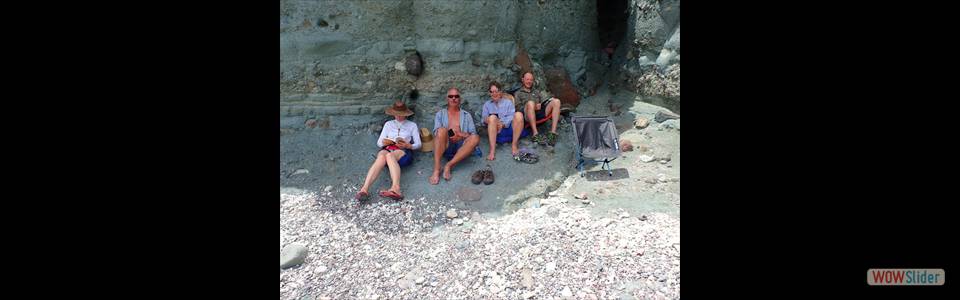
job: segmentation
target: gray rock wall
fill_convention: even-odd
[[[646,95],[665,97],[679,104],[680,92],[679,84],[680,30],[680,0],[630,0],[630,12],[628,36],[625,38],[628,46],[618,50],[618,54],[622,54],[623,59],[616,63],[621,71],[619,79],[626,83],[626,87]]]
[[[423,122],[445,103],[442,96],[450,86],[461,87],[468,110],[478,109],[486,93],[486,84],[495,79],[510,87],[520,78],[513,61],[521,44],[538,68],[563,67],[582,96],[599,82],[599,42],[597,36],[596,0],[531,0],[489,1],[423,0],[345,1],[337,0],[280,0],[280,104],[282,116],[332,116],[343,119],[352,116],[368,117],[369,122],[358,119],[356,127],[379,120],[385,107],[397,99],[408,98],[411,90],[417,90],[420,97],[411,103],[417,113],[414,120]],[[626,40],[641,36],[651,39],[640,48],[655,62],[660,49],[679,24],[679,1],[662,1],[667,8],[647,9],[660,12],[674,9],[666,3],[676,3],[676,14],[662,13],[656,18],[640,13],[638,4],[647,0],[629,0],[632,19]],[[406,73],[405,58],[418,51],[423,59],[423,72],[419,77]],[[626,47],[619,47],[618,57],[626,56]],[[637,72],[632,79],[637,80],[641,74]]]

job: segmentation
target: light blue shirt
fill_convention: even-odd
[[[460,111],[460,127],[461,131],[473,134],[477,134],[476,127],[471,115],[464,110],[462,108]],[[435,135],[438,128],[443,127],[449,128],[449,120],[447,110],[446,108],[437,112],[436,116],[433,131]]]
[[[482,118],[481,123],[485,125],[487,119],[490,114],[497,114],[499,119],[504,125],[509,127],[513,119],[515,111],[515,108],[512,101],[506,98],[502,98],[495,103],[492,99],[485,102],[482,109]]]

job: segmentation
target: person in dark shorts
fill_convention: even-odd
[[[386,114],[394,116],[394,120],[387,121],[384,125],[376,146],[381,147],[373,164],[370,168],[364,183],[354,198],[361,201],[369,199],[369,194],[368,190],[373,181],[378,177],[384,166],[388,167],[392,183],[390,188],[379,192],[380,196],[402,201],[403,197],[400,188],[400,182],[401,168],[409,165],[412,161],[417,149],[421,148],[420,132],[416,123],[405,119],[414,113],[401,101],[397,101],[390,107],[386,109]]]
[[[559,99],[552,97],[544,91],[533,89],[534,77],[532,73],[526,72],[521,79],[522,87],[515,92],[515,111],[523,113],[525,120],[529,123],[533,135],[531,139],[535,143],[555,145],[557,137],[556,133],[560,114],[560,108],[561,104]],[[552,122],[550,133],[543,135],[539,134],[537,127],[536,121],[549,116]]]

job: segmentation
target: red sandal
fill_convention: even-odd
[[[393,191],[387,190],[383,190],[385,191],[380,191],[379,194],[381,197],[385,197],[393,199],[398,201],[403,199],[403,196]]]

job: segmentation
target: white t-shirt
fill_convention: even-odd
[[[385,138],[396,141],[399,136],[406,141],[411,143],[414,150],[421,148],[421,143],[420,134],[416,123],[405,119],[402,123],[395,120],[390,120],[384,124],[383,129],[377,142],[378,147],[382,147],[384,146],[383,142]]]

